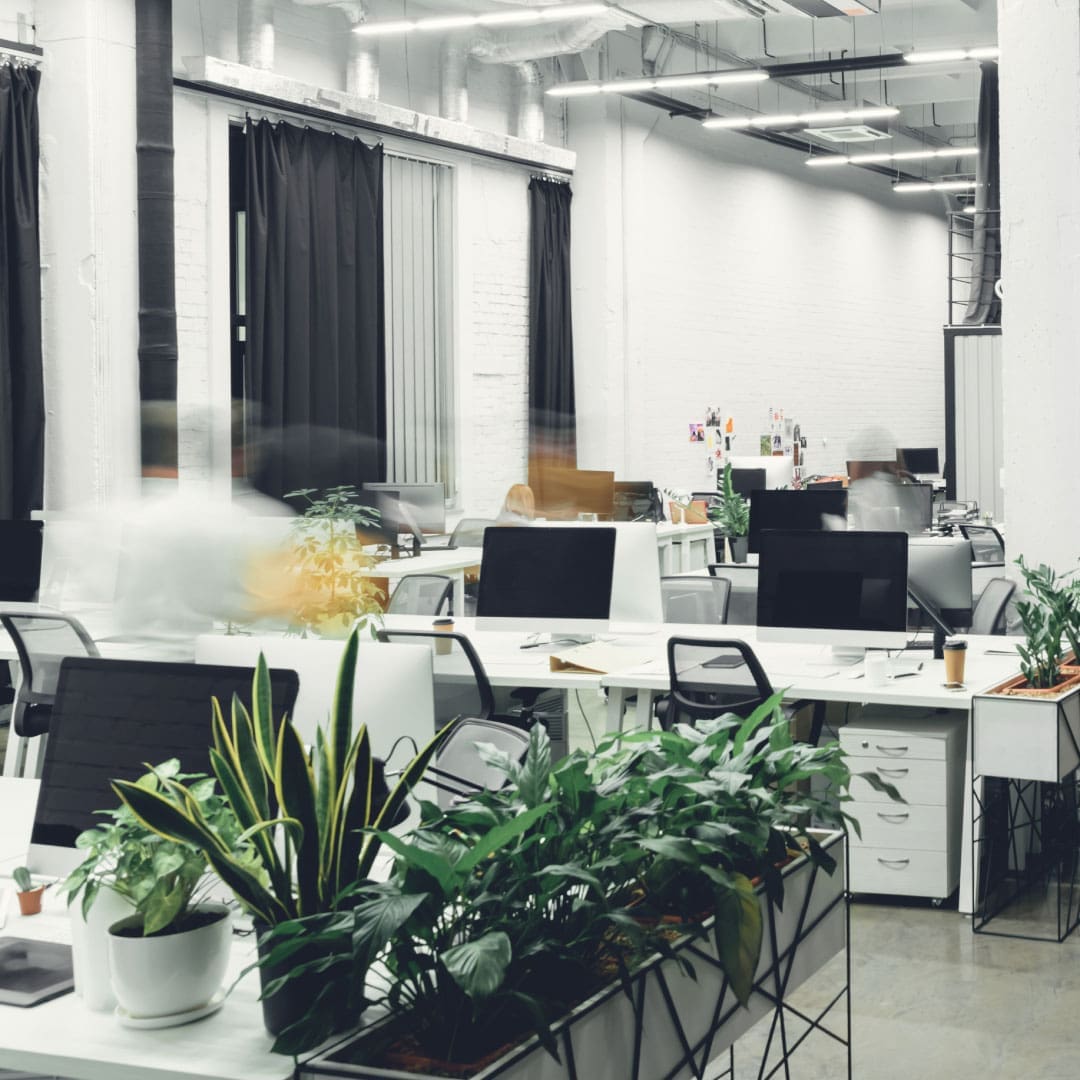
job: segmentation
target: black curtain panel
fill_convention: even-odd
[[[353,138],[262,120],[247,125],[247,396],[254,403],[261,436],[257,486],[276,497],[298,488],[318,488],[383,479],[385,471],[385,402],[383,236],[383,151]]]
[[[1001,324],[1001,303],[994,290],[1001,271],[998,65],[984,62],[981,66],[981,82],[977,136],[976,179],[977,183],[972,245],[971,293],[963,321],[967,325]]]
[[[530,359],[529,369],[530,461],[533,467],[542,464],[571,467],[576,466],[576,418],[571,298],[571,188],[565,183],[535,177],[530,184]]]
[[[32,510],[42,508],[45,416],[42,368],[40,273],[38,221],[38,169],[39,147],[37,101],[40,73],[34,68],[8,65],[0,66],[0,519],[27,518]]]

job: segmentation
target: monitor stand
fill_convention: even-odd
[[[819,667],[832,668],[857,665],[863,661],[866,650],[862,647],[842,646],[832,645],[834,646],[823,646],[820,653],[816,658],[808,659],[806,662],[808,667]]]
[[[526,636],[525,640],[518,648],[523,649],[537,648],[544,649],[554,646],[564,646],[571,647],[590,643],[599,640],[596,635],[589,634],[535,633]]]

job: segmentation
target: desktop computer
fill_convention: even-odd
[[[791,531],[817,531],[833,529],[844,530],[847,525],[847,490],[813,491],[756,490],[751,493],[748,550],[752,553],[759,553],[762,532],[769,529],[785,529]]]

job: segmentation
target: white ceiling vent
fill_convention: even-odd
[[[833,143],[862,143],[888,139],[892,137],[890,133],[865,125],[846,125],[840,126],[813,128],[807,130],[806,134]]]
[[[781,3],[801,14],[813,17],[880,15],[881,0],[780,0]]]

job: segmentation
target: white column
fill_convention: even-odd
[[[45,51],[40,95],[42,308],[46,406],[46,508],[54,510],[134,492],[138,469],[137,262],[136,211],[134,12],[133,0],[52,0],[37,7],[37,41]]]
[[[1080,554],[1080,501],[1075,497],[1077,461],[1080,457],[1080,6],[1073,0],[998,0],[1000,65],[1003,256],[1003,387],[1005,432],[1004,485],[1009,558],[1023,554],[1028,562],[1045,561],[1062,571],[1074,567]]]

